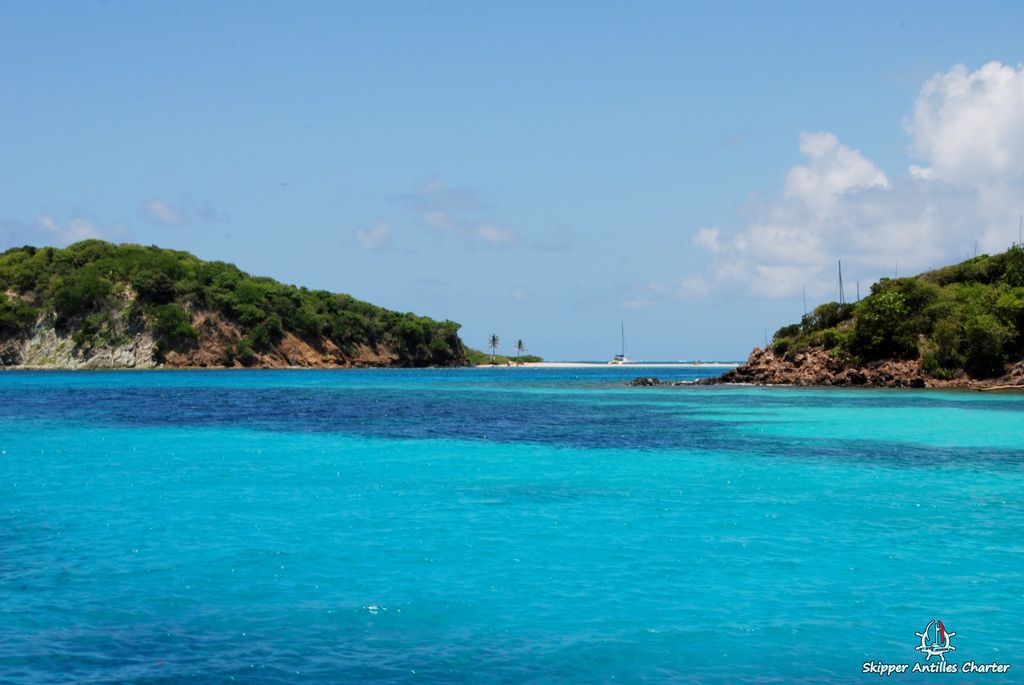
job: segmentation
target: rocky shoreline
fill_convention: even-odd
[[[630,385],[641,387],[696,385],[745,384],[772,386],[827,387],[941,388],[958,388],[984,390],[1024,389],[1024,360],[1007,367],[1005,375],[987,379],[974,379],[962,372],[950,378],[937,378],[923,370],[919,360],[886,360],[859,366],[847,365],[825,350],[812,349],[790,356],[776,355],[772,349],[755,348],[746,363],[728,371],[720,376],[692,381],[663,381],[655,377],[636,378]]]

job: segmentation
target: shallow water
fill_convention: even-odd
[[[608,368],[224,372],[0,373],[0,683],[324,682],[470,683],[653,682],[710,683],[864,682],[863,661],[918,662],[916,633],[935,617],[957,633],[952,661],[1009,661],[1010,674],[974,677],[983,682],[1021,682],[1024,662],[1024,396],[925,391],[625,387],[637,370]],[[657,369],[660,377],[691,378],[717,369]]]

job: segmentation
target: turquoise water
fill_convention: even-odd
[[[935,617],[957,633],[952,661],[1011,662],[1009,674],[946,679],[997,683],[1024,679],[1024,396],[924,391],[816,390],[702,387],[651,389],[623,386],[638,370],[636,369],[73,373],[0,373],[0,683],[560,683],[587,682],[772,683],[865,682],[864,661],[918,662],[916,633]],[[658,370],[659,376],[685,378],[710,370]],[[921,674],[881,679],[914,682]]]

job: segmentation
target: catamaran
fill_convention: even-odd
[[[608,363],[613,365],[624,364],[629,362],[625,355],[624,323],[620,321],[621,335],[621,353],[614,356]]]

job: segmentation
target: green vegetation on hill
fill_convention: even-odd
[[[225,364],[253,362],[256,352],[266,351],[290,333],[315,345],[327,339],[346,352],[364,344],[373,350],[383,346],[397,353],[403,365],[449,365],[466,363],[457,323],[390,311],[343,295],[286,285],[269,278],[250,276],[229,263],[203,261],[186,252],[128,244],[116,245],[98,240],[85,240],[63,249],[26,247],[10,249],[0,255],[0,340],[27,335],[40,317],[52,316],[52,324],[59,330],[71,332],[76,345],[91,346],[124,329],[112,324],[116,316],[126,317],[134,331],[149,329],[157,341],[157,354],[195,345],[199,334],[192,325],[191,312],[214,311],[238,326],[245,336],[226,352]]]
[[[1016,244],[1004,254],[979,256],[959,264],[907,278],[883,279],[872,286],[871,294],[856,304],[826,303],[805,316],[800,323],[783,327],[776,332],[771,345],[775,353],[791,357],[810,347],[825,348],[845,362],[859,364],[885,359],[920,359],[923,370],[941,378],[948,378],[962,370],[976,379],[1002,375],[1008,362],[1021,359],[1024,354],[1024,248]]]

